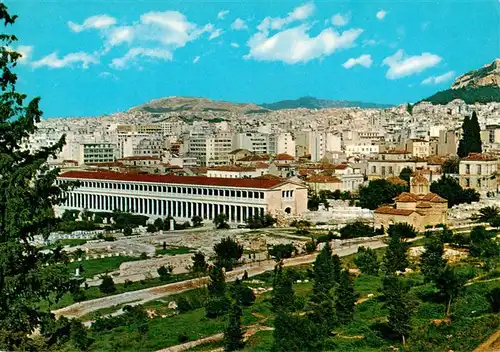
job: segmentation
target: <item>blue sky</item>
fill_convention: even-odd
[[[500,4],[499,0],[477,1],[314,1],[156,1],[38,1],[5,1],[11,12],[20,16],[12,31],[20,38],[13,48],[25,54],[18,68],[20,89],[32,96],[41,96],[45,116],[80,116],[97,115],[122,111],[155,98],[170,96],[198,96],[238,102],[270,102],[309,95],[321,98],[398,104],[408,101],[415,101],[447,88],[455,77],[471,69],[477,68],[500,56]]]

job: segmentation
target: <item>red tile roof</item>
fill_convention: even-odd
[[[257,161],[262,161],[264,162],[269,160],[270,158],[270,156],[266,154],[263,154],[259,155],[249,155],[240,159],[236,160],[240,162]]]
[[[276,156],[274,160],[285,161],[294,161],[295,159],[294,157],[288,154],[287,154],[284,153],[276,155]]]
[[[471,153],[465,158],[461,160],[472,161],[495,161],[498,159],[491,155],[478,153]]]
[[[161,160],[161,158],[156,156],[127,156],[129,157],[125,157],[121,159],[118,160],[132,161],[135,160]]]
[[[311,183],[342,183],[342,181],[338,178],[334,176],[319,175],[315,175],[306,179],[306,182]]]
[[[397,215],[408,216],[415,212],[416,213],[420,215],[419,213],[413,210],[400,209],[396,209],[391,207],[379,207],[373,212],[375,213],[382,214]]]
[[[233,165],[225,165],[223,166],[219,166],[210,168],[207,170],[218,171],[225,171],[242,172],[256,171],[255,167],[248,167]]]
[[[197,176],[158,175],[148,174],[137,174],[110,172],[73,171],[63,172],[57,177],[62,178],[81,179],[104,180],[111,180],[135,182],[169,183],[174,184],[181,184],[198,185],[213,186],[230,187],[251,188],[268,189],[273,188],[283,183],[283,180],[257,179],[258,178],[250,179],[218,178],[211,177]]]

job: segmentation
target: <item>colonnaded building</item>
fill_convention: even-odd
[[[250,178],[246,179],[216,178],[211,177],[139,174],[94,171],[69,171],[59,175],[56,182],[60,184],[69,181],[80,181],[80,186],[68,192],[65,203],[55,209],[58,213],[68,209],[110,212],[117,210],[148,216],[153,218],[171,216],[177,219],[188,220],[195,216],[199,216],[211,221],[217,214],[223,213],[228,217],[229,222],[240,223],[253,216],[267,214],[276,215],[280,214],[299,215],[307,210],[307,188],[302,185],[279,179]]]

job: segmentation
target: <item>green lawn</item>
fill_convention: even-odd
[[[173,247],[175,248],[170,248],[162,249],[164,248],[156,249],[156,255],[174,255],[185,254],[193,252],[193,249],[186,247]]]
[[[76,261],[68,264],[69,271],[74,273],[77,267],[82,266],[84,270],[80,273],[82,277],[88,278],[92,278],[96,275],[114,271],[119,269],[120,265],[125,262],[141,260],[139,257],[121,256],[117,257],[110,257],[95,259]]]

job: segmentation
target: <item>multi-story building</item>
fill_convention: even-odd
[[[369,180],[380,178],[384,178],[392,176],[399,176],[402,170],[407,167],[413,170],[427,167],[427,161],[424,159],[413,158],[410,152],[402,150],[389,150],[389,151],[380,153],[377,157],[369,160],[368,163],[367,175]]]
[[[347,157],[354,156],[367,156],[371,155],[378,154],[379,150],[379,145],[366,142],[361,142],[357,143],[353,143],[345,144],[345,153]]]
[[[254,153],[261,154],[265,154],[269,153],[269,136],[270,135],[256,132],[250,132],[246,133],[238,133],[234,135],[233,140],[233,149],[246,149]]]
[[[430,154],[430,145],[429,141],[422,139],[411,139],[407,141],[406,146],[406,150],[410,152],[411,153],[413,157],[421,158],[425,158],[429,156]]]
[[[217,214],[225,214],[232,223],[240,223],[255,215],[268,213],[272,215],[281,214],[299,215],[307,210],[307,187],[279,179],[237,179],[194,176],[157,175],[107,172],[69,171],[58,176],[56,183],[79,180],[81,185],[67,193],[65,203],[55,209],[57,213],[70,209],[111,212],[116,210],[149,216],[153,218],[171,216],[177,219],[188,220],[195,216],[200,216],[207,220],[213,220]]]
[[[281,154],[286,154],[290,155],[294,157],[296,156],[296,143],[291,133],[285,132],[281,133],[271,134],[269,137],[269,153],[274,155]]]
[[[187,139],[188,151],[189,156],[195,157],[199,160],[201,165],[208,166],[214,166],[227,165],[229,162],[229,153],[233,150],[232,145],[232,133],[228,132],[219,132],[211,134],[208,134],[204,132],[198,132],[192,131]]]
[[[296,148],[297,152],[296,155],[300,157],[306,155],[310,155],[313,162],[321,160],[329,151],[341,151],[341,137],[330,132],[316,131],[305,130],[297,133],[296,138]]]
[[[497,170],[498,172],[499,159],[487,154],[471,153],[468,157],[461,159],[459,165],[459,181],[461,186],[465,188],[472,188],[483,194],[490,192],[498,192]]]
[[[84,143],[80,145],[80,156],[79,160],[78,160],[80,164],[97,163],[105,163],[112,162],[116,160],[117,152],[117,148],[116,144],[108,143]]]

